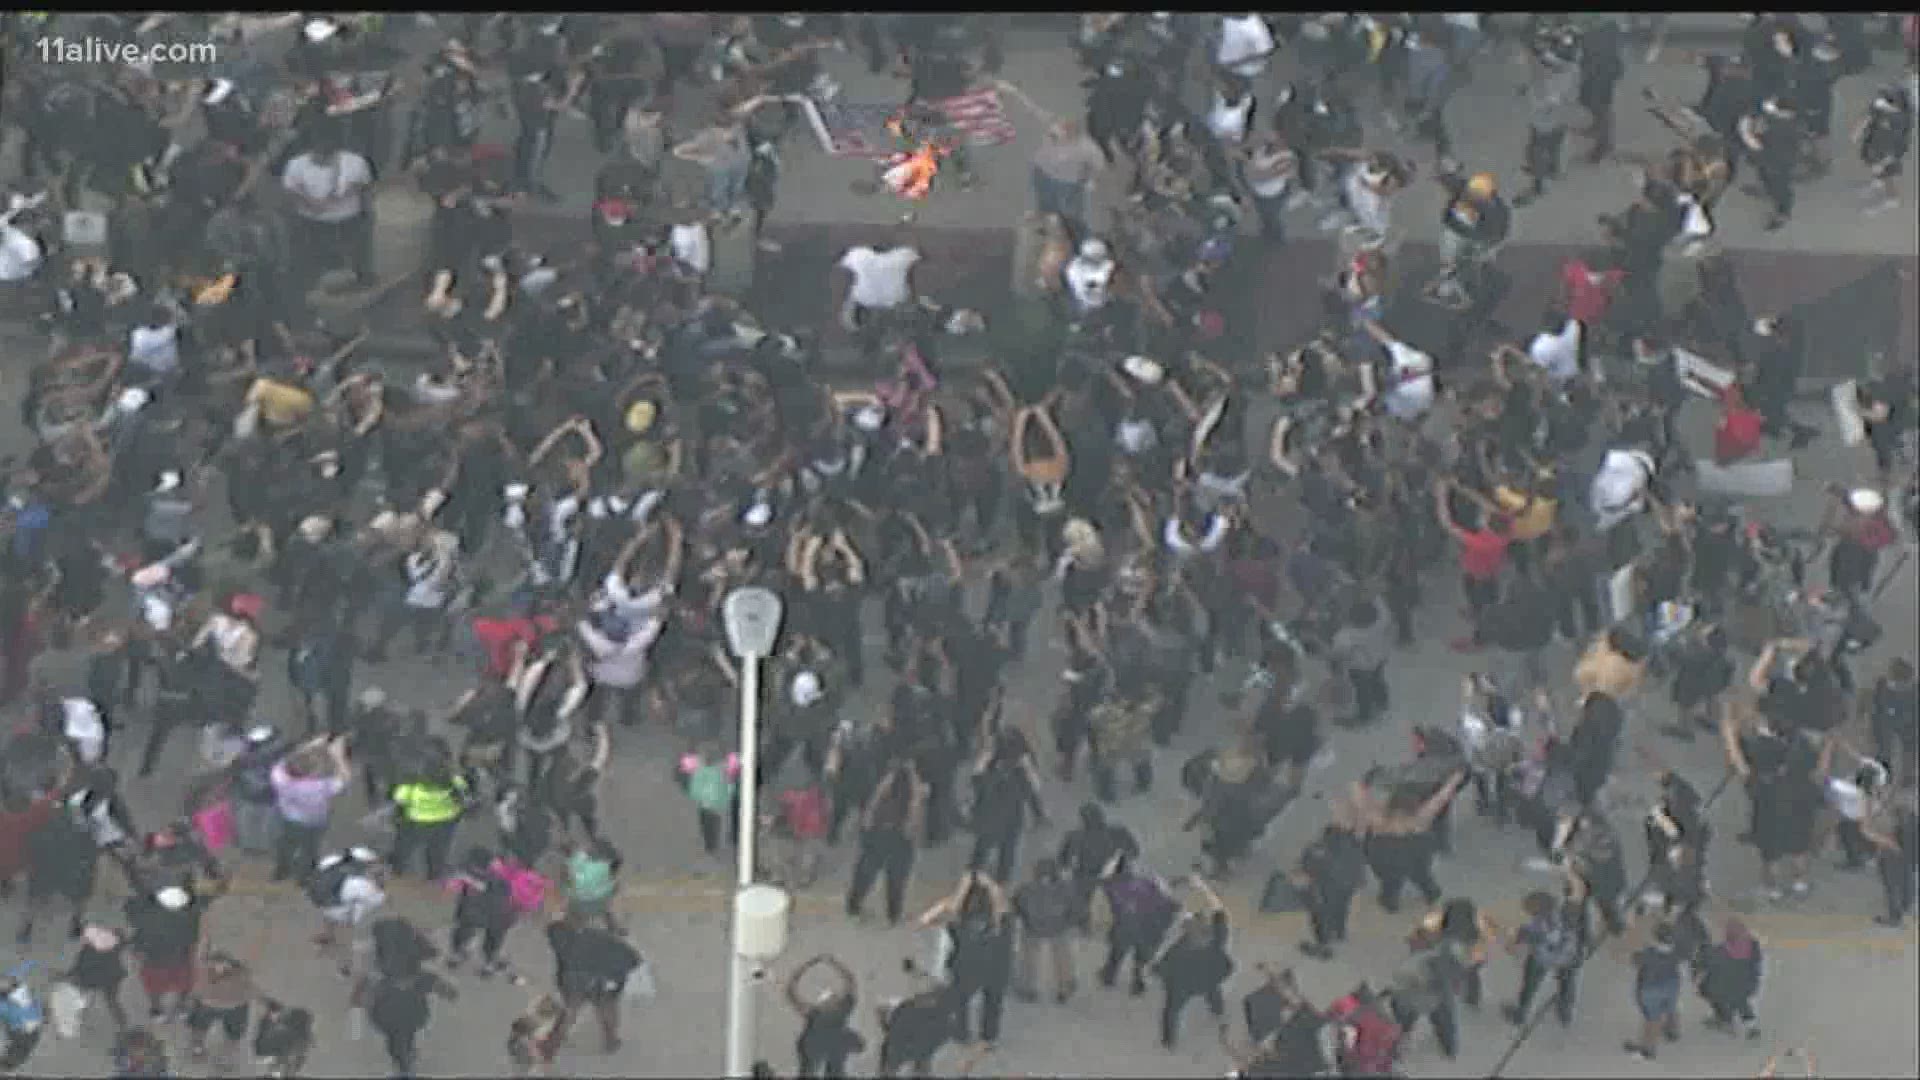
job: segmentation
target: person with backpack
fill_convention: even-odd
[[[321,912],[322,930],[315,940],[322,956],[333,958],[342,977],[352,977],[353,936],[386,902],[386,871],[373,851],[362,846],[321,857],[315,864],[305,884],[306,897]]]
[[[232,778],[229,795],[233,809],[235,840],[241,851],[257,854],[266,854],[275,851],[281,819],[277,807],[271,775],[274,768],[288,752],[289,746],[277,729],[265,724],[248,729],[245,748],[228,768]]]
[[[1399,1050],[1403,1033],[1399,1025],[1387,1016],[1377,996],[1367,984],[1361,983],[1355,990],[1332,1003],[1327,1014],[1328,1020],[1338,1028],[1340,1050],[1337,1056],[1341,1076],[1348,1077],[1382,1077],[1396,1075]]]
[[[1523,899],[1522,908],[1528,919],[1509,938],[1508,951],[1523,953],[1521,981],[1516,1001],[1502,1008],[1502,1013],[1511,1024],[1522,1025],[1527,1023],[1535,996],[1549,977],[1554,981],[1554,1004],[1556,1016],[1563,1027],[1571,1026],[1583,949],[1582,921],[1575,908],[1554,898],[1550,893],[1535,890]]]
[[[703,850],[709,855],[718,855],[723,828],[731,843],[738,843],[738,820],[732,812],[737,794],[741,763],[738,753],[730,752],[722,758],[715,743],[702,742],[693,752],[682,755],[678,763],[677,774],[696,810],[700,838]]]
[[[583,1008],[591,1007],[600,1023],[604,1053],[611,1055],[619,1051],[619,1005],[622,992],[643,963],[643,957],[620,936],[604,928],[592,926],[571,910],[547,927],[548,942],[554,954],[558,986],[566,1011],[555,1027],[551,1040],[553,1050],[562,1045],[572,1024]]]
[[[25,981],[35,965],[28,961],[17,965],[0,975],[0,1033],[4,1033],[4,1045],[0,1047],[0,1074],[15,1075],[28,1063],[44,1034],[46,1011],[39,997]]]
[[[156,1023],[184,1016],[197,977],[196,957],[209,901],[182,885],[168,885],[148,894],[136,895],[127,902],[126,913],[132,928],[130,947],[141,963],[139,978],[149,1000],[149,1018]]]
[[[501,952],[505,937],[521,915],[531,913],[524,909],[531,895],[540,898],[532,900],[532,910],[537,912],[542,895],[523,885],[517,893],[515,887],[524,875],[537,873],[498,857],[487,848],[478,846],[468,849],[458,870],[447,879],[446,888],[455,895],[455,908],[449,937],[447,970],[457,970],[464,962],[475,937],[480,939],[481,964],[476,974],[483,979],[510,969]],[[519,976],[509,973],[509,980],[518,986],[523,982]]]
[[[368,1023],[381,1034],[395,1077],[413,1077],[417,1060],[419,1036],[431,1020],[431,998],[436,996],[450,1002],[458,999],[458,993],[449,982],[424,968],[408,971],[376,974],[363,979],[356,988],[352,1001],[354,1007],[363,1009]]]

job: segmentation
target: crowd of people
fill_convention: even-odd
[[[26,142],[0,249],[11,314],[38,318],[48,347],[21,382],[32,452],[5,464],[0,697],[14,709],[0,777],[0,873],[29,946],[50,914],[74,942],[68,968],[0,976],[1,1073],[27,1069],[44,1029],[71,1036],[95,1001],[113,1022],[118,1075],[167,1076],[180,1022],[186,1056],[295,1075],[315,1042],[314,1011],[265,994],[259,958],[204,933],[233,859],[257,859],[319,911],[317,946],[405,1076],[436,1002],[458,997],[457,973],[531,983],[503,952],[514,927],[551,912],[552,988],[510,1024],[506,1054],[520,1076],[548,1069],[584,1012],[618,1052],[622,999],[652,993],[643,929],[615,917],[626,835],[601,813],[603,784],[678,783],[707,853],[736,843],[742,758],[720,602],[737,586],[770,586],[787,604],[758,755],[769,878],[809,888],[834,847],[850,849],[844,912],[937,931],[935,959],[862,1036],[857,978],[831,955],[791,974],[799,1075],[839,1075],[871,1044],[882,1075],[947,1071],[949,1045],[997,1043],[1007,1015],[1081,992],[1075,943],[1102,937],[1101,988],[1161,986],[1160,1044],[1172,1049],[1197,998],[1244,1076],[1387,1075],[1424,1020],[1447,1058],[1500,950],[1520,960],[1508,1019],[1573,1021],[1580,970],[1606,937],[1635,934],[1636,1056],[1676,1038],[1682,985],[1693,982],[1718,1027],[1755,1033],[1762,946],[1710,903],[1708,794],[1658,759],[1647,736],[1718,739],[1745,794],[1771,900],[1807,894],[1821,849],[1880,876],[1890,926],[1912,913],[1920,831],[1914,662],[1876,657],[1875,601],[1915,530],[1913,358],[1869,380],[1822,426],[1793,413],[1809,342],[1791,314],[1750,312],[1716,239],[1723,196],[1748,161],[1776,226],[1791,217],[1800,170],[1831,168],[1832,87],[1872,65],[1864,17],[1761,15],[1693,107],[1654,101],[1681,144],[1646,156],[1639,195],[1561,269],[1559,298],[1520,336],[1490,320],[1508,285],[1498,257],[1583,130],[1592,162],[1609,156],[1629,37],[1611,19],[1136,13],[1083,19],[1086,117],[1053,119],[1033,162],[1034,214],[1006,310],[965,311],[916,290],[914,228],[844,253],[840,318],[858,359],[832,367],[818,327],[769,325],[707,286],[718,232],[764,221],[778,187],[781,139],[808,135],[786,96],[822,89],[821,50],[844,46],[910,76],[909,103],[998,69],[999,26],[956,17],[439,16],[447,41],[400,72],[387,26],[325,18],[220,22],[239,60],[180,97],[134,66],[99,77],[22,60],[8,107]],[[1307,961],[1333,958],[1368,879],[1388,913],[1415,889],[1405,962],[1328,1003],[1309,1002],[1288,964],[1262,961],[1236,1036],[1224,996],[1237,951],[1221,893],[1326,760],[1327,727],[1413,731],[1414,752],[1330,798],[1325,829],[1267,885],[1262,903],[1308,913]],[[1272,355],[1237,355],[1215,291],[1243,245],[1288,243],[1286,214],[1308,204],[1339,241],[1318,327]],[[1839,488],[1817,533],[1775,527],[1702,476],[1843,442],[1870,446],[1876,466]],[[1452,160],[1446,104],[1493,48],[1526,54],[1524,184]],[[1511,929],[1436,874],[1465,791],[1486,829],[1521,828],[1557,883],[1527,895]],[[512,218],[541,198],[557,119],[583,109],[603,157],[584,251],[535,253]],[[412,290],[434,353],[403,373],[324,318],[344,275],[361,291]],[[1370,119],[1434,145],[1441,274],[1404,281],[1393,200],[1423,169],[1366,143]],[[394,283],[375,278],[373,190],[405,174],[434,202],[422,266]],[[1445,623],[1456,579],[1465,608],[1453,648],[1468,658],[1459,709],[1396,700],[1396,671],[1421,631]],[[1855,135],[1873,209],[1896,200],[1915,97],[1894,83],[1876,91]],[[1194,874],[1147,864],[1129,801],[1169,772],[1193,796]],[[390,699],[369,670],[400,659],[471,683],[433,710]],[[907,910],[917,855],[969,835],[968,872],[939,904]],[[391,879],[417,873],[446,887],[450,920],[440,941],[387,907]],[[1445,340],[1413,342],[1386,314],[1407,293],[1444,314]],[[1641,875],[1623,840],[1639,778],[1658,778]],[[1010,675],[1061,655],[1057,702],[1012,701]],[[135,805],[120,769],[186,781],[183,805]],[[65,213],[104,198],[114,206],[104,246],[61,234]],[[1677,420],[1696,397],[1716,412],[1711,452],[1692,453]],[[340,845],[351,805],[391,832],[384,849]],[[676,96],[718,99],[692,138],[669,134]],[[519,128],[510,148],[480,139],[499,85]],[[132,895],[118,916],[96,905],[102,855]],[[1059,846],[1033,851],[1034,825],[1079,802]],[[658,735],[674,741],[670,770],[619,748]],[[1309,76],[1267,96],[1280,52],[1295,51]],[[1129,197],[1104,221],[1093,194],[1124,175]],[[137,970],[149,1013],[130,1017],[119,989]],[[293,32],[284,58],[260,56],[253,34]],[[262,708],[262,686],[285,679],[293,709]],[[53,679],[48,655],[76,651],[79,675]],[[988,358],[960,364],[957,339],[978,335]],[[1207,748],[1172,760],[1183,732]]]

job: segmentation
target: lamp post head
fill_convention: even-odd
[[[738,659],[765,659],[772,654],[780,631],[783,614],[783,605],[779,595],[763,587],[749,586],[733,590],[724,600],[722,611],[724,627],[730,651]]]

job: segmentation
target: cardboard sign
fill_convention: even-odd
[[[1674,362],[1682,383],[1695,393],[1712,400],[1718,400],[1725,389],[1736,381],[1736,376],[1732,371],[1714,364],[1699,355],[1682,348],[1675,348],[1673,352]]]

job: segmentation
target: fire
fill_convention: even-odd
[[[889,160],[889,164],[883,174],[883,180],[887,187],[898,196],[916,200],[925,198],[939,170],[939,159],[949,153],[946,148],[930,142],[924,142],[912,153],[896,153]]]

